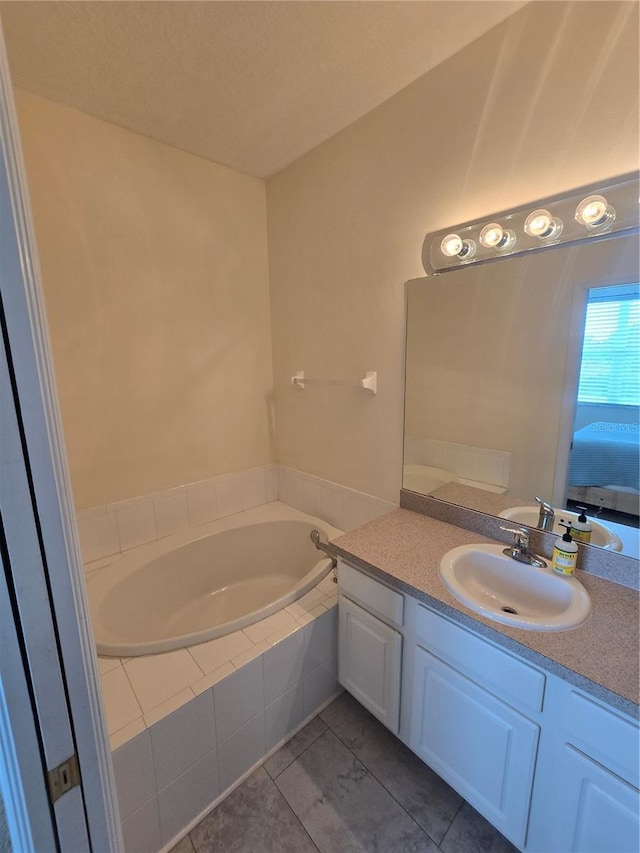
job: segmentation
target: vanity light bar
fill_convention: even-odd
[[[639,230],[639,200],[640,184],[638,174],[620,176],[606,183],[581,188],[509,211],[502,212],[482,221],[469,222],[427,235],[423,245],[423,264],[427,274],[437,274],[465,266],[589,239],[601,239],[611,235]]]

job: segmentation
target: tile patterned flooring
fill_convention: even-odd
[[[330,853],[515,853],[517,849],[347,693],[342,694],[261,766],[207,816],[173,849],[172,853]]]

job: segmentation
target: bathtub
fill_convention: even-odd
[[[90,577],[87,586],[97,650],[100,655],[126,657],[159,653],[198,644],[224,635],[257,621],[290,604],[310,590],[330,571],[331,562],[310,540],[311,531],[318,528],[324,541],[342,532],[319,520],[277,502],[207,524],[199,525],[136,549]]]

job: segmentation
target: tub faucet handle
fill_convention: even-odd
[[[309,535],[316,548],[326,554],[331,559],[333,568],[337,568],[337,561],[330,548],[329,543],[323,543],[320,539],[320,534],[318,530],[314,528]]]

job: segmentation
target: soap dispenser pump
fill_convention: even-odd
[[[560,522],[561,526],[565,527],[565,532],[562,536],[557,538],[554,545],[551,564],[553,571],[566,577],[572,577],[576,568],[578,545],[573,541],[570,533],[571,525]]]
[[[588,543],[591,541],[592,531],[592,526],[586,515],[586,507],[578,506],[576,508],[581,511],[577,518],[572,521],[570,533],[573,539],[573,540],[584,543]]]

